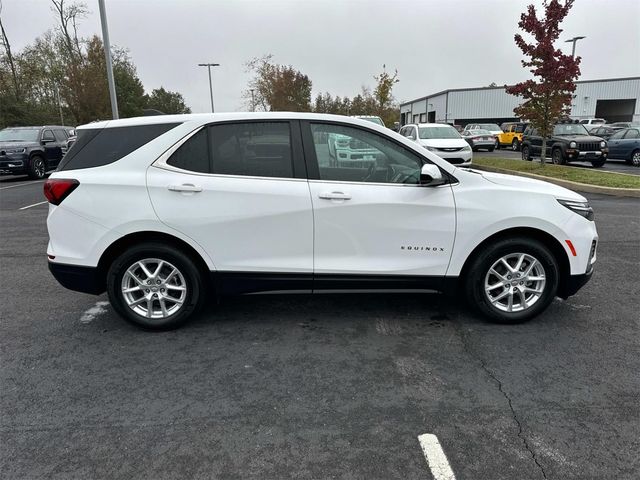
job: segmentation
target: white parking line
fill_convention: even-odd
[[[35,185],[45,182],[43,181],[31,181],[33,182],[29,182],[18,184],[0,187],[0,191],[1,190],[7,189],[20,187],[22,186]]]
[[[423,434],[418,437],[418,439],[432,474],[435,480],[455,480],[455,476],[452,470],[445,454],[440,444],[436,435],[430,434]]]
[[[47,203],[49,202],[47,201],[43,201],[34,204],[19,208],[19,210],[24,210],[37,206]]]
[[[92,321],[99,315],[103,314],[107,311],[105,307],[110,304],[108,301],[98,301],[95,305],[84,312],[79,321],[84,324],[90,323]]]

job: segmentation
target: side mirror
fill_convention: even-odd
[[[437,186],[442,185],[446,183],[446,181],[442,174],[440,170],[436,165],[430,164],[424,164],[421,169],[420,180],[420,184],[424,186]]]

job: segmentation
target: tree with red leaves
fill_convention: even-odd
[[[576,87],[574,82],[580,75],[580,57],[574,58],[570,55],[566,55],[553,46],[563,30],[558,27],[573,5],[574,0],[543,0],[544,17],[539,18],[534,5],[529,5],[525,13],[521,15],[518,27],[533,37],[532,42],[527,42],[519,32],[514,36],[515,42],[527,58],[521,62],[524,68],[528,68],[535,78],[507,87],[507,93],[522,97],[524,102],[513,110],[516,115],[529,121],[543,138],[542,152],[546,152],[546,139],[553,131],[554,124],[564,115],[568,115],[572,99],[572,95]],[[546,154],[541,154],[541,162],[544,166]]]

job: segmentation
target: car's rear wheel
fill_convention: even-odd
[[[558,165],[562,165],[566,164],[562,151],[560,148],[554,148],[552,152],[552,163]]]
[[[519,142],[517,138],[515,138],[512,142],[511,147],[512,151],[518,151],[519,149]]]
[[[107,288],[110,301],[115,310],[126,320],[142,328],[153,330],[164,330],[178,327],[185,323],[201,306],[203,298],[203,282],[200,272],[191,258],[180,251],[162,244],[148,243],[130,248],[112,263],[107,276]]]
[[[634,151],[633,151],[627,163],[628,163],[636,167],[640,167],[640,150],[636,150]]]
[[[527,161],[531,161],[532,159],[530,151],[530,147],[528,145],[524,145],[521,150],[522,158],[522,159]]]
[[[46,164],[44,158],[38,155],[35,155],[30,159],[28,171],[28,176],[33,179],[41,179],[45,177],[46,171]]]
[[[517,237],[498,241],[484,249],[474,258],[466,276],[466,295],[474,307],[491,320],[502,323],[519,323],[530,319],[542,312],[551,302],[557,293],[559,278],[559,269],[556,259],[546,246],[537,240]]]

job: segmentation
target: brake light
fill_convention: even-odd
[[[52,179],[47,179],[44,185],[44,194],[48,201],[54,205],[58,205],[74,190],[79,186],[78,180],[72,179],[59,179],[56,178]]]

